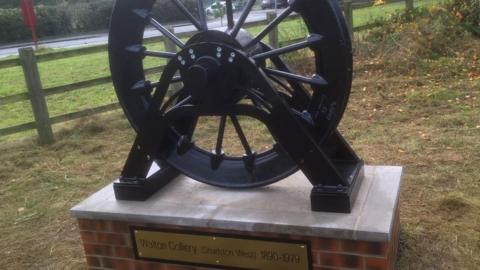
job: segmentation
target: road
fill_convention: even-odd
[[[60,39],[52,39],[39,42],[41,47],[55,49],[75,48],[84,46],[88,46],[106,44],[108,41],[108,34],[107,32],[99,34],[78,36]],[[24,44],[19,44],[3,46],[0,46],[0,58],[18,54],[18,49],[24,47],[32,46],[31,42]],[[266,19],[266,14],[268,10],[255,10],[250,13],[247,19],[247,22],[252,22],[264,20]],[[179,33],[193,31],[195,30],[194,26],[189,24],[185,26],[179,26],[175,27],[175,33]],[[162,36],[156,29],[146,29],[144,33],[145,38],[149,37]],[[214,29],[222,27],[220,19],[216,19],[214,20],[209,20],[208,23],[209,29]],[[223,25],[226,25],[226,18],[224,18]],[[240,12],[234,15],[239,16]],[[281,10],[277,11],[281,13]]]

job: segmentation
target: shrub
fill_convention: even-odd
[[[480,37],[480,0],[453,0],[449,6],[452,12],[466,29],[473,33],[475,35]]]
[[[18,9],[2,9],[0,12],[0,43],[4,43],[12,41],[21,40],[28,38],[30,34],[29,30],[23,25],[23,21],[20,13]]]
[[[70,33],[72,29],[69,18],[65,12],[65,10],[56,6],[36,6],[37,26],[37,31],[38,35],[42,37],[47,36],[61,35],[65,34]]]
[[[1,0],[0,3],[0,9],[5,9],[18,8],[20,5],[20,0]],[[33,0],[34,4],[37,5],[56,5],[66,1],[69,1],[67,0]]]
[[[59,3],[55,5],[37,5],[35,9],[37,17],[37,32],[39,37],[43,37],[106,30],[108,26],[113,6],[114,0],[50,0],[52,1],[43,1],[47,4]],[[12,8],[10,9],[0,9],[0,43],[5,43],[28,40],[30,39],[30,31],[23,24],[20,8]],[[176,21],[185,21],[187,20],[175,5],[169,0],[158,0],[155,5],[152,13],[161,23],[172,23]],[[198,14],[196,8],[196,0],[182,1],[193,14]]]
[[[173,3],[173,1],[169,0],[157,0],[152,11],[153,16],[161,22],[164,23],[172,23],[178,21],[184,21],[188,20],[185,17]],[[194,16],[198,18],[197,13],[198,15],[196,0],[190,0],[186,1],[181,1],[190,11]]]
[[[90,5],[85,3],[63,4],[52,6],[39,5],[35,7],[35,11],[37,20],[37,33],[39,37],[55,36],[68,34],[78,32],[106,29],[111,10],[112,1],[107,0],[96,1],[96,5]],[[31,35],[29,30],[24,25],[20,9],[15,8],[11,9],[0,9],[0,43],[5,43],[18,41],[29,40]]]
[[[108,28],[108,26],[113,5],[113,0],[97,0],[95,1],[81,1],[70,4],[65,5],[57,6],[63,9],[67,17],[68,17],[70,26],[72,30],[71,32],[85,32],[103,30]]]
[[[45,6],[39,6],[35,8],[37,19],[37,33],[39,37],[57,35],[70,33],[71,29],[68,16],[62,10],[55,7]],[[0,43],[4,43],[16,41],[27,40],[31,38],[30,30],[25,27],[23,21],[20,9],[2,9],[0,12]]]
[[[427,58],[434,59],[444,56],[451,56],[463,46],[461,42],[468,34],[451,11],[448,4],[426,8],[417,8],[409,12],[392,15],[380,23],[381,27],[368,32],[367,40],[374,44],[384,49],[387,54],[395,52],[396,56],[402,54],[403,59]]]
[[[380,62],[384,71],[412,75],[425,68],[425,63],[440,63],[444,60],[463,55],[467,62],[459,64],[458,67],[452,67],[449,71],[452,75],[464,66],[469,64],[468,59],[472,57],[476,62],[478,43],[478,39],[471,37],[473,36],[454,13],[450,3],[424,8],[417,8],[410,12],[393,15],[379,23],[380,26],[356,35],[357,42],[354,47],[356,55],[360,57],[374,58]]]

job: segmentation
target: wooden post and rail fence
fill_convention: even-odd
[[[38,67],[38,63],[51,61],[101,52],[106,52],[107,45],[101,45],[72,50],[35,55],[34,51],[31,47],[19,49],[19,57],[0,61],[0,70],[7,68],[18,66],[22,67],[27,88],[26,92],[3,97],[0,97],[0,106],[26,100],[30,101],[34,117],[34,121],[10,127],[0,129],[0,137],[9,135],[24,131],[36,129],[38,134],[40,144],[49,144],[54,142],[54,135],[52,129],[52,125],[83,117],[114,110],[120,108],[119,103],[114,103],[53,117],[50,117],[46,99],[49,96],[113,82],[109,76],[92,79],[65,85],[47,88],[43,88]],[[359,31],[376,26],[375,24],[365,25],[353,28],[353,9],[364,7],[371,6],[371,3],[358,5],[353,4],[351,0],[345,0],[342,4],[350,34],[352,36],[354,31]],[[268,44],[276,48],[280,45],[278,28],[276,28],[268,34]],[[278,16],[275,12],[268,12],[266,20],[254,22],[246,23],[246,27],[251,27],[267,24]],[[164,42],[166,51],[172,52],[176,52],[176,47],[171,41],[162,37],[152,38]],[[151,68],[145,70],[146,75],[159,72],[163,69],[163,66]],[[413,9],[413,0],[405,0],[407,10]],[[187,32],[176,35],[182,38],[190,36],[196,32]],[[293,15],[288,19],[295,19],[299,15]],[[297,40],[291,40],[285,43],[299,41]],[[169,29],[173,32],[173,26]]]

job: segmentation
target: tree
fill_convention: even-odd
[[[223,26],[223,18],[226,12],[226,7],[218,0],[216,0],[215,3],[214,8],[212,8],[213,12],[214,19],[215,18],[220,18],[221,22],[221,26]]]

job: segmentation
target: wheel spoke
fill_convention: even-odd
[[[131,89],[132,90],[138,93],[143,94],[150,94],[153,90],[153,88],[157,87],[159,84],[159,82],[153,83],[147,80],[141,80],[136,83],[135,83]]]
[[[287,86],[287,84],[282,81],[274,76],[270,75],[267,75],[269,78],[282,87],[286,91],[291,95],[293,96],[294,95],[294,91]]]
[[[226,0],[226,13],[227,19],[228,29],[232,29],[234,27],[235,21],[234,23],[233,5],[232,0]]]
[[[190,102],[193,99],[192,96],[188,95],[190,96],[188,96],[176,104],[175,107],[186,105],[186,103]]]
[[[216,155],[220,155],[223,153],[222,148],[225,130],[226,124],[226,116],[221,116],[218,132],[216,144],[215,153]]]
[[[255,102],[256,102],[255,106],[258,105],[265,107],[265,109],[270,110],[272,109],[272,107],[265,99],[261,97],[262,93],[260,92],[258,92],[253,89],[246,89],[245,92],[247,96]]]
[[[277,17],[266,26],[258,35],[244,47],[249,48],[253,46],[262,40],[268,33],[293,12],[293,8],[289,6]]]
[[[184,80],[180,77],[182,76],[176,76],[172,78],[171,83],[176,83],[181,82]]]
[[[253,154],[253,152],[243,131],[241,127],[237,117],[235,115],[231,115],[230,117],[233,125],[244,149],[247,156],[248,155],[249,156]]]
[[[140,9],[136,9],[132,11],[135,13],[135,14],[149,22],[152,26],[162,33],[163,35],[169,39],[179,47],[183,49],[186,45],[171,32],[165,27],[163,25],[153,18],[152,18],[150,13],[148,10]]]
[[[198,115],[194,115],[192,118],[192,122],[188,129],[188,135],[190,139],[191,140],[192,140],[194,132],[196,128],[198,123],[199,117]]]
[[[175,57],[176,54],[174,53],[168,52],[154,51],[150,51],[146,50],[144,53],[145,56],[150,56],[154,57],[167,58],[171,59],[171,58]]]
[[[178,97],[186,92],[186,88],[182,88],[173,94],[165,103],[162,107],[160,111],[161,114],[163,114],[168,108]]]
[[[152,83],[151,81],[145,80],[140,80],[132,86],[131,90],[136,92],[140,94],[146,94],[146,93],[150,94],[153,90],[155,88],[159,86],[160,82],[156,82]],[[176,76],[174,77],[173,77],[170,83],[175,83],[182,82],[182,78],[180,76]]]
[[[205,13],[204,7],[203,0],[197,0],[197,7],[199,15],[200,22],[204,31],[206,31],[208,30],[207,19]]]
[[[235,37],[239,34],[238,33],[244,24],[250,12],[254,5],[256,0],[249,0],[246,6],[238,20],[234,26],[230,34],[231,34],[231,36]]]
[[[306,48],[307,47],[313,46],[318,44],[324,38],[320,35],[316,34],[312,34],[304,41],[287,46],[281,48],[275,49],[262,53],[252,56],[255,60],[260,60],[272,57],[279,56],[279,55],[295,51]]]
[[[155,51],[150,51],[146,49],[147,48],[141,45],[137,44],[136,45],[132,45],[127,47],[126,49],[127,51],[132,53],[137,54],[141,57],[149,56],[153,57],[166,58],[170,59],[174,57],[175,57],[176,54],[171,52]]]
[[[244,165],[247,171],[252,172],[253,172],[255,163],[256,155],[255,151],[250,154],[244,155],[243,158]]]
[[[171,108],[167,111],[168,114],[168,111],[175,110],[175,109],[187,104],[189,102],[193,99],[192,98],[190,95],[186,97],[185,98],[178,102]]]
[[[310,103],[310,95],[306,89],[303,84],[295,80],[287,79],[288,85],[293,91],[292,97],[295,98],[291,101],[293,101],[292,106],[299,108],[303,107]],[[278,71],[279,70],[292,73],[291,69],[278,57],[269,58]],[[263,51],[272,50],[271,47],[263,43],[261,43]],[[270,77],[275,77],[271,75],[267,75]]]
[[[262,109],[261,105],[255,98],[251,97],[249,97],[249,98],[254,106],[259,109]]]
[[[291,73],[267,68],[263,70],[268,74],[288,79],[297,81],[315,86],[325,86],[329,84],[327,82],[324,78],[317,74],[313,76],[311,78]]]
[[[182,41],[166,28],[161,24],[157,21],[155,19],[151,18],[150,20],[150,24],[153,26],[158,30],[166,37],[169,39],[179,47],[183,49],[185,46],[185,45]]]
[[[197,126],[199,117],[197,110],[189,110],[190,114],[189,112],[188,116],[184,114],[183,121],[179,122],[176,122],[177,126],[175,126],[176,132],[182,135],[179,137],[181,138],[177,144],[180,153],[183,153],[194,145],[193,141],[193,135]],[[167,111],[165,115],[174,114],[178,112],[182,112],[185,108],[195,106],[187,103],[192,100],[192,96],[186,96],[183,100],[179,102],[169,110]]]
[[[189,11],[179,0],[172,0],[173,2],[180,10],[191,22],[198,30],[205,30],[202,25]]]

